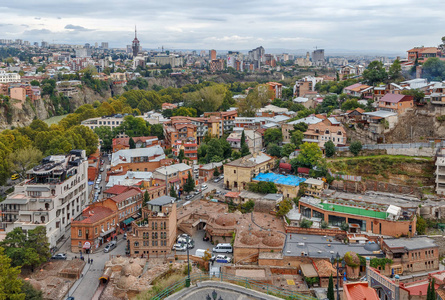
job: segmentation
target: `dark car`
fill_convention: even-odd
[[[204,236],[203,239],[203,241],[209,241],[210,238],[208,236]]]
[[[51,257],[51,259],[53,259],[66,260],[67,258],[66,254],[60,253],[58,254],[57,254]]]

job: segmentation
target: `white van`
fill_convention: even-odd
[[[233,251],[232,245],[229,243],[219,243],[214,249],[213,247],[213,252],[218,253],[232,253]]]
[[[203,249],[196,249],[195,256],[202,258],[204,257],[205,253],[207,250]]]

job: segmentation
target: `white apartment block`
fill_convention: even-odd
[[[17,73],[7,73],[4,71],[0,71],[0,83],[5,83],[20,82],[21,78],[21,76]]]
[[[88,127],[93,130],[96,128],[101,127],[101,126],[108,127],[112,130],[121,125],[124,120],[125,116],[121,115],[116,115],[114,116],[108,116],[93,118],[88,119],[81,122],[81,125]],[[116,137],[117,138],[122,138],[129,137],[123,133],[119,133]]]
[[[15,186],[15,190],[0,204],[0,229],[7,233],[19,226],[25,231],[34,229],[38,226],[45,226],[50,247],[54,247],[60,239],[66,237],[65,233],[70,236],[70,232],[66,232],[70,225],[72,220],[79,216],[87,202],[88,192],[88,163],[86,159],[85,150],[73,150],[67,155],[49,156],[43,159],[42,163],[27,172],[27,179]]]
[[[436,193],[440,195],[445,195],[445,152],[443,148],[440,153],[437,157],[436,164]]]

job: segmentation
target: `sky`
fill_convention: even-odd
[[[124,47],[130,44],[134,36],[134,28],[136,24],[141,45],[145,49],[156,49],[162,47],[173,50],[182,49],[247,50],[262,46],[267,50],[276,48],[292,50],[302,49],[311,51],[316,47],[325,49],[326,54],[340,50],[349,50],[370,53],[374,51],[405,54],[407,50],[415,46],[437,46],[445,34],[445,19],[443,15],[445,8],[444,0],[426,0],[422,1],[400,0],[251,0],[138,0],[70,0],[21,0],[19,1],[1,1],[0,6],[0,39],[21,39],[36,42],[79,44],[108,42],[110,47]]]

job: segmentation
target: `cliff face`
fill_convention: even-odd
[[[10,110],[5,106],[0,106],[0,130],[11,128],[11,126],[17,127],[22,126],[26,126],[30,124],[34,118],[44,120],[55,115],[55,108],[48,96],[44,96],[41,100],[35,101],[33,103],[27,102],[23,103],[21,109],[13,105],[9,106]],[[69,99],[70,105],[70,111],[72,112],[82,105],[87,104],[91,104],[96,101],[102,102],[105,101],[113,95],[117,95],[123,93],[123,89],[119,87],[115,87],[111,90],[104,91],[102,96],[85,86],[81,88],[78,88],[78,92]],[[17,104],[17,100],[10,100],[11,104]],[[12,123],[7,123],[9,118]]]

